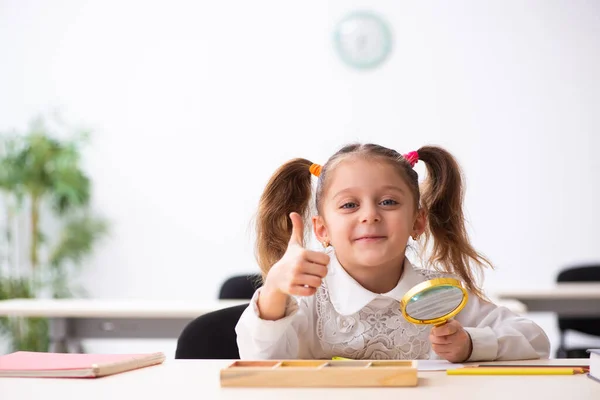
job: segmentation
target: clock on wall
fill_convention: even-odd
[[[387,24],[379,16],[374,13],[366,11],[360,11],[351,13],[342,19],[336,26],[334,33],[334,44],[338,54],[343,61],[349,66],[360,69],[369,69],[379,66],[388,56],[391,51],[392,45],[392,41],[391,32]]]

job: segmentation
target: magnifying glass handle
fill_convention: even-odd
[[[447,320],[434,324],[435,327],[437,327],[445,325],[448,321]]]

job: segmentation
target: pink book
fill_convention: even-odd
[[[0,356],[0,377],[51,377],[92,378],[105,376],[163,363],[166,357],[162,352],[142,354],[87,354],[32,352],[19,351],[6,355]]]

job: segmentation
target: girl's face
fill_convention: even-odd
[[[329,241],[335,249],[336,256],[342,265],[349,270],[356,268],[402,265],[409,236],[423,233],[425,222],[424,213],[415,209],[413,196],[407,184],[394,167],[388,163],[380,160],[353,158],[339,162],[329,177],[330,182],[323,197],[322,214],[313,218],[314,231],[319,241]]]

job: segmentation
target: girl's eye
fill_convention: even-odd
[[[351,202],[349,202],[344,204],[339,208],[346,209],[351,209],[356,207],[357,205],[358,204]]]
[[[390,205],[396,205],[399,203],[392,199],[387,199],[385,200],[384,200],[380,203],[383,205],[389,206]]]

